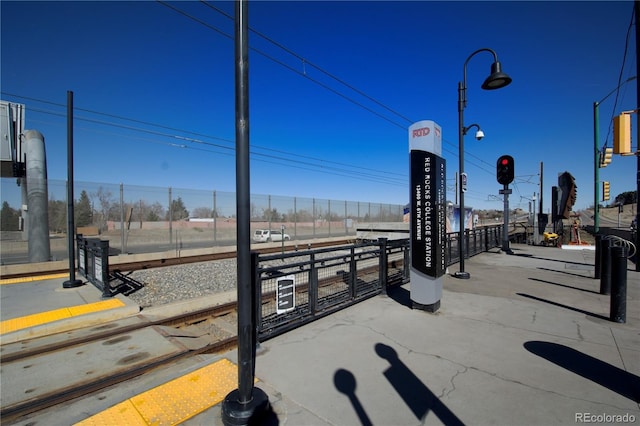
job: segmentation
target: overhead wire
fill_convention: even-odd
[[[329,72],[325,70],[263,34],[251,29],[255,33],[269,42],[334,80],[379,106],[408,122],[413,122],[410,119]],[[389,122],[396,126],[406,130],[407,128],[344,94],[309,76],[306,72],[302,73],[298,70],[255,48],[250,49],[299,75],[317,84],[327,90]],[[260,146],[253,145],[254,148],[261,149],[285,155],[338,165],[356,169],[372,171],[378,173],[374,175],[361,172],[362,176],[375,177],[377,182],[380,178],[379,173],[404,177],[402,180],[398,179],[397,185],[406,185],[406,175],[342,163],[288,152]],[[171,134],[83,117],[78,117],[78,119],[103,125],[115,126],[134,131],[145,132],[159,136],[180,139],[187,142],[203,144],[228,150],[235,149],[227,146]],[[172,127],[96,111],[74,107],[79,111],[91,113],[150,126],[230,143],[234,143],[234,140],[179,129]],[[200,19],[162,0],[156,0],[161,4],[225,37],[234,40],[232,36]],[[350,178],[357,172],[346,170],[341,170],[330,166],[318,165],[303,162],[302,164],[323,169],[342,173],[347,173]],[[254,153],[253,154],[288,162],[299,161],[268,154]],[[201,3],[231,19],[230,15],[202,0]],[[63,105],[48,101],[22,97],[18,95],[7,94],[20,98],[33,100],[62,107]],[[470,164],[488,173],[493,173],[486,168],[469,160]],[[477,159],[483,163],[489,165],[486,161],[468,152],[468,155]],[[457,156],[457,152],[442,148],[453,156]],[[447,144],[457,148],[457,146],[447,140],[442,140]],[[171,146],[183,148],[185,144],[171,144]],[[389,183],[395,178],[388,177]],[[52,113],[40,110],[40,112]]]
[[[629,48],[629,43],[631,32],[633,27],[634,17],[636,22],[636,25],[638,25],[638,20],[635,14],[635,6],[633,9],[630,20],[626,35],[622,63],[620,70],[614,101],[611,117],[608,128],[607,135],[605,139],[605,146],[607,146],[608,140],[611,133],[612,129],[613,118],[615,117],[618,104],[619,95],[622,88],[623,84],[622,80],[624,72],[627,55]],[[636,55],[637,53],[638,47],[636,47]]]
[[[259,146],[253,146],[264,150],[309,160],[318,161],[323,164],[315,164],[307,162],[264,153],[252,152],[253,156],[277,159],[286,162],[294,162],[321,169],[334,171],[342,173],[341,176],[362,176],[375,177],[388,183],[394,182],[399,185],[404,185],[406,180],[405,175],[366,167],[350,165],[345,163],[322,159]],[[233,151],[236,147],[228,146],[173,134],[116,123],[85,117],[77,116],[76,119],[102,125],[117,127],[132,131],[149,133],[157,136],[177,139],[186,142],[206,145],[222,149]],[[113,118],[184,133],[233,143],[232,140],[184,130],[148,122],[96,111],[74,107],[74,109],[98,115],[104,115]],[[18,95],[2,92],[7,95],[61,107],[65,105],[49,101],[22,97]],[[31,107],[32,111],[63,117],[67,114]],[[357,171],[341,169],[328,165],[330,164],[347,167],[363,171]],[[392,176],[379,176],[380,173]],[[367,174],[364,171],[373,172]]]
[[[322,68],[278,42],[252,28],[248,30],[261,37],[299,60],[304,61],[304,65],[308,65],[360,95],[380,106],[388,111],[410,123],[416,122],[393,109]],[[250,46],[249,48],[259,54],[293,72],[319,85],[325,89],[364,109],[404,130],[408,129],[407,128],[357,101],[341,93],[316,79],[309,76],[306,72],[302,72],[287,64],[260,50]],[[159,3],[202,25],[212,29],[230,39],[233,40],[233,36],[228,34],[216,27],[199,19],[184,11],[179,9],[163,0],[155,0]],[[232,21],[234,17],[217,7],[213,6],[204,0],[200,0],[201,3],[221,14]],[[493,172],[482,166],[469,161],[469,163],[490,174]],[[492,166],[482,159],[470,153],[466,154],[490,166]],[[442,141],[454,147],[458,146],[444,139]],[[449,152],[457,156],[457,153]]]

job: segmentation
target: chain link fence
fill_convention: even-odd
[[[74,214],[77,234],[109,240],[110,254],[151,252],[232,245],[236,245],[236,194],[232,192],[85,182],[74,182]],[[251,232],[260,229],[284,231],[293,241],[328,237],[355,236],[358,224],[377,222],[403,222],[403,205],[273,195],[251,194]],[[27,263],[28,209],[22,190],[29,184],[23,179],[2,178],[0,197],[2,202],[1,221],[1,254],[3,264],[16,263]],[[48,218],[52,260],[67,259],[67,205],[65,180],[48,180]]]

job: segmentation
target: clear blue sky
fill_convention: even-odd
[[[416,120],[435,120],[443,129],[443,155],[447,162],[447,199],[455,202],[454,173],[458,170],[457,85],[462,80],[464,60],[477,48],[493,48],[514,83],[498,91],[484,91],[479,87],[488,74],[492,59],[486,52],[474,56],[467,66],[468,101],[464,124],[479,123],[486,136],[480,143],[470,133],[465,140],[465,168],[470,180],[464,204],[480,209],[502,209],[494,163],[502,153],[514,156],[517,174],[510,206],[528,209],[528,199],[538,190],[540,163],[544,162],[544,211],[549,212],[552,188],[561,172],[570,171],[578,185],[577,209],[593,205],[593,102],[602,99],[622,81],[636,74],[635,27],[630,29],[633,1],[538,2],[430,1],[285,2],[255,1],[249,5],[249,46],[250,97],[251,193],[402,204],[409,202],[407,128]],[[74,91],[75,117],[75,177],[76,181],[227,191],[235,191],[234,50],[233,21],[207,4],[234,16],[234,2],[170,2],[184,15],[158,2],[43,2],[1,1],[1,99],[26,104],[26,129],[37,129],[45,135],[49,179],[66,180],[66,91]],[[609,124],[613,113],[636,108],[636,81],[631,81],[601,104],[601,145],[612,140]],[[601,179],[610,181],[612,196],[636,189],[636,157],[615,157],[611,166],[600,170]],[[633,116],[634,148],[637,121]]]

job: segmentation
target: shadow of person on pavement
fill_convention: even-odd
[[[343,369],[338,369],[334,375],[334,384],[337,390],[346,395],[349,399],[360,421],[363,426],[372,426],[373,424],[366,413],[355,392],[357,385],[355,377],[350,371]]]
[[[378,342],[375,346],[375,350],[378,355],[389,362],[390,366],[383,374],[412,411],[419,421],[423,421],[427,414],[431,411],[438,417],[440,421],[446,425],[462,426],[464,424],[424,383],[400,360],[396,351],[392,347]]]

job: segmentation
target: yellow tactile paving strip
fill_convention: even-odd
[[[11,284],[16,284],[43,280],[56,279],[62,278],[69,277],[69,273],[59,273],[61,274],[40,275],[27,277],[15,278],[4,279],[0,279],[0,285]]]
[[[81,315],[126,306],[120,299],[114,298],[108,300],[87,304],[68,307],[11,319],[0,322],[0,334],[4,334],[48,323],[59,320],[73,317]]]
[[[192,417],[221,402],[227,394],[237,388],[237,366],[227,359],[223,359],[133,397],[76,424],[78,426],[125,425],[129,426],[146,425],[162,426],[179,424]]]

